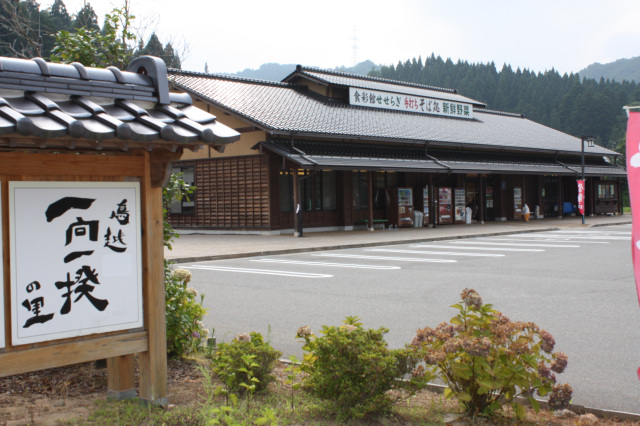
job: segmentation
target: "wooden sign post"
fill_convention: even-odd
[[[240,138],[238,133],[216,122],[214,117],[194,108],[184,95],[169,95],[165,64],[157,58],[145,57],[134,60],[127,71],[86,68],[79,64],[65,65],[47,63],[40,59],[28,60],[0,58],[0,183],[3,287],[0,293],[0,377],[107,358],[109,397],[122,398],[138,397],[155,404],[167,404],[167,365],[163,249],[162,185],[166,181],[171,162],[179,158],[184,148],[195,149],[206,143],[217,149]],[[139,389],[136,393],[134,377],[135,363],[134,354],[138,354]]]

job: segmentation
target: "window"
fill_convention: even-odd
[[[183,197],[181,201],[175,201],[170,205],[170,214],[195,214],[195,192],[187,196]],[[195,179],[194,166],[178,166],[171,169],[171,174],[182,174],[182,179],[188,184],[193,186],[195,183]]]
[[[367,209],[369,196],[368,197],[369,190],[368,185],[367,172],[362,171],[360,172],[353,172],[352,176],[353,180],[353,197],[354,209],[359,210]]]
[[[337,206],[336,183],[336,173],[333,171],[326,171],[314,172],[306,171],[299,171],[298,178],[302,208],[306,211],[327,211],[336,210]],[[282,171],[280,174],[280,207],[282,212],[294,212],[295,210],[293,203],[293,174],[289,171]]]
[[[596,186],[598,187],[597,192],[597,198],[600,199],[615,199],[616,195],[615,184],[611,183],[600,183]]]

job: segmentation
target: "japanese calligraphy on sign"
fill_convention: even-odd
[[[473,109],[471,104],[449,101],[438,99],[401,94],[349,87],[349,97],[350,105],[354,105],[385,109],[404,111],[452,117],[469,119],[473,118]]]
[[[9,182],[11,237],[11,276],[12,344],[16,345],[142,327],[142,280],[140,242],[139,183],[119,182]]]

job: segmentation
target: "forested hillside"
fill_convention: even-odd
[[[579,71],[579,75],[583,78],[590,78],[598,80],[602,77],[621,82],[625,80],[640,83],[640,57],[629,58],[619,59],[613,62],[604,64],[598,63],[594,63]]]
[[[581,80],[577,74],[561,75],[553,69],[540,74],[520,69],[513,70],[510,65],[504,65],[499,71],[494,63],[477,64],[460,61],[456,62],[432,55],[424,60],[420,58],[400,62],[395,66],[384,66],[378,71],[372,71],[369,75],[391,79],[456,89],[458,93],[485,103],[489,109],[520,113],[530,119],[578,137],[582,135],[592,135],[596,137],[598,144],[614,149],[623,145],[626,127],[626,115],[622,107],[640,99],[640,89],[636,83],[625,81],[620,83],[602,79],[598,81],[587,79]]]
[[[0,56],[25,58],[42,57],[49,61],[56,42],[56,35],[63,30],[73,34],[82,31],[82,37],[98,49],[99,39],[96,35],[105,33],[106,21],[101,28],[98,22],[97,14],[88,2],[84,4],[83,8],[75,13],[69,13],[63,0],[56,0],[49,8],[40,10],[40,4],[33,0],[0,0]],[[179,56],[170,42],[163,45],[154,32],[147,40],[137,39],[135,45],[128,47],[130,57],[146,54],[157,56],[165,60],[169,67],[180,68],[181,64]],[[122,16],[129,13],[127,1],[123,1]],[[97,64],[103,66],[113,64]],[[131,27],[126,31],[133,31]]]

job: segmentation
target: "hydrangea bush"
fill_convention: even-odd
[[[188,270],[182,269],[172,270],[166,267],[165,275],[166,318],[167,332],[167,352],[170,357],[180,357],[197,351],[207,336],[207,330],[202,320],[207,310],[202,306],[204,295],[199,295],[196,289],[187,286],[191,278],[191,274]]]
[[[226,386],[230,392],[239,392],[243,393],[247,391],[246,385],[255,385],[251,392],[259,392],[265,389],[274,379],[272,373],[276,362],[282,354],[271,346],[269,342],[265,341],[260,333],[253,332],[239,334],[229,343],[223,343],[219,344],[212,360],[212,369]],[[247,365],[247,357],[251,358],[251,364]]]
[[[359,418],[369,414],[383,412],[390,407],[391,401],[386,394],[403,374],[403,350],[390,350],[383,336],[389,331],[383,327],[377,330],[363,328],[357,317],[348,317],[342,326],[322,326],[322,336],[315,336],[308,326],[300,327],[296,335],[304,340],[304,355],[301,370],[309,374],[303,381],[303,388],[324,401],[328,409],[336,413],[339,419]]]
[[[524,408],[513,400],[519,396],[526,397],[537,412],[540,406],[534,398],[534,393],[543,396],[550,394],[549,400],[551,408],[557,410],[568,407],[572,391],[568,384],[556,385],[556,373],[562,373],[567,365],[567,356],[561,352],[553,352],[555,342],[551,334],[530,322],[513,322],[489,304],[483,304],[482,299],[475,290],[465,289],[461,294],[461,302],[452,306],[460,312],[447,323],[442,323],[434,328],[427,327],[419,330],[412,343],[415,352],[422,363],[416,366],[413,376],[439,377],[447,386],[445,393],[448,397],[455,396],[464,406],[466,415],[471,416],[479,414],[491,415],[500,410],[504,403],[511,403],[517,416],[523,419],[525,412]]]

